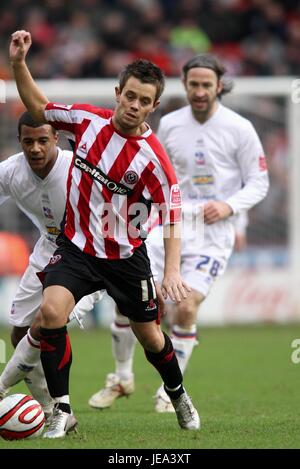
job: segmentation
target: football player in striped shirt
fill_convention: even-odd
[[[65,131],[74,142],[74,156],[68,179],[67,190],[66,220],[63,234],[60,238],[58,248],[41,276],[44,285],[43,300],[41,307],[42,322],[41,333],[41,358],[50,393],[57,403],[56,410],[50,426],[44,437],[49,438],[63,438],[68,430],[71,413],[69,393],[69,372],[71,364],[71,347],[65,324],[72,308],[85,295],[104,288],[115,301],[121,314],[129,317],[132,329],[143,347],[148,360],[159,372],[177,415],[179,425],[184,429],[195,430],[200,429],[200,418],[182,384],[182,376],[170,338],[161,330],[159,322],[159,302],[145,245],[140,235],[140,226],[145,220],[151,204],[156,204],[164,230],[165,265],[162,286],[162,295],[178,302],[187,298],[190,289],[182,280],[180,274],[180,240],[181,202],[180,191],[174,171],[167,155],[145,120],[157,108],[164,85],[164,78],[160,69],[150,62],[141,59],[130,64],[121,72],[118,85],[115,90],[116,106],[114,111],[83,104],[64,105],[49,102],[36,85],[26,65],[25,58],[31,44],[31,34],[25,31],[18,31],[13,34],[10,49],[10,57],[14,74],[21,99],[34,118],[50,123],[56,128]]]

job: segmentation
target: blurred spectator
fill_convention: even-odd
[[[196,19],[189,18],[183,17],[179,22],[179,24],[174,27],[171,32],[171,44],[174,48],[190,50],[190,54],[195,54],[204,52],[208,51],[211,45],[210,39],[206,33],[199,27]]]
[[[23,238],[19,235],[5,232],[0,232],[0,276],[7,275],[22,275],[27,267],[30,253],[29,249],[26,243]]]

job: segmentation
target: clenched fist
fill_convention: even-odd
[[[13,33],[10,45],[9,52],[10,59],[12,64],[24,61],[25,58],[30,47],[32,42],[30,33],[24,30],[20,30]]]

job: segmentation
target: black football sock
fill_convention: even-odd
[[[167,393],[171,399],[177,399],[184,391],[182,384],[182,374],[178,364],[177,358],[174,351],[172,343],[168,335],[163,332],[165,339],[165,344],[161,352],[157,353],[150,352],[145,349],[145,354],[148,360],[158,371],[165,385],[165,389]]]
[[[53,398],[69,395],[69,373],[72,361],[72,352],[69,338],[66,326],[56,329],[50,329],[42,328],[40,329],[41,337],[41,359],[50,395]]]

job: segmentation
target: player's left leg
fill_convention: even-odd
[[[165,390],[170,398],[175,410],[180,427],[189,430],[198,430],[200,427],[200,419],[197,411],[193,405],[182,384],[182,376],[174,350],[172,343],[168,335],[163,332],[156,321],[146,322],[136,322],[131,320],[131,325],[134,332],[144,349],[146,357],[151,364],[157,369],[163,381]]]
[[[132,330],[143,347],[148,361],[157,369],[163,380],[166,391],[170,397],[176,412],[179,425],[183,428],[192,430],[200,428],[200,420],[197,412],[182,385],[182,376],[171,340],[161,329],[159,324],[164,302],[160,291],[155,284],[150,266],[150,262],[144,245],[142,244],[131,257],[118,263],[103,263],[103,273],[108,294],[114,299],[120,312],[129,318]]]
[[[193,289],[187,298],[176,305],[174,309],[173,316],[172,336],[171,337],[174,349],[182,375],[185,372],[187,365],[192,354],[193,349],[197,342],[197,328],[196,323],[199,306],[204,299],[203,295]],[[174,410],[170,400],[164,389],[162,384],[157,391],[155,397],[155,410],[158,412],[174,412]]]

